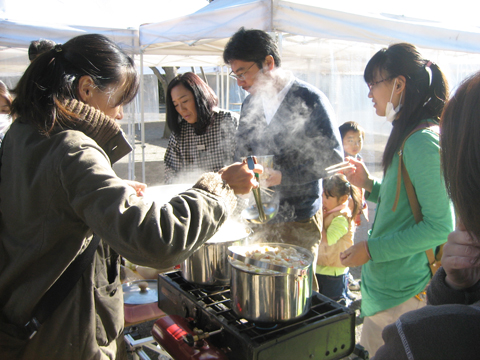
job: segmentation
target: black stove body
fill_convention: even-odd
[[[176,315],[189,319],[193,322],[196,327],[206,332],[212,332],[223,328],[223,330],[209,338],[210,342],[224,352],[230,360],[303,359],[317,359],[327,360],[340,359],[352,353],[355,347],[355,312],[342,306],[320,294],[314,293],[311,300],[311,308],[307,314],[298,319],[293,320],[287,323],[271,324],[257,324],[240,318],[231,310],[230,291],[229,287],[213,289],[206,289],[190,283],[183,279],[179,271],[160,274],[158,280],[159,308],[169,315]]]

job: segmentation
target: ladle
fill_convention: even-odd
[[[258,211],[258,220],[262,223],[268,221],[264,209],[261,198],[260,188],[260,184],[257,188],[252,189],[255,201]],[[247,164],[249,168],[249,169],[253,171],[257,162],[257,161],[254,156],[248,156],[246,160],[247,160]],[[255,176],[258,183],[260,183],[259,177],[259,173],[255,173]]]

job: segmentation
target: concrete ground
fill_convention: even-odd
[[[160,114],[159,121],[149,122],[145,123],[145,144],[142,148],[140,127],[135,125],[135,140],[134,157],[136,161],[134,171],[136,180],[144,182],[149,186],[161,185],[164,184],[164,175],[163,160],[168,140],[163,138],[164,129],[165,123],[164,118],[164,114]],[[369,154],[368,158],[364,157],[366,164],[369,169],[380,169],[380,165],[379,160],[383,151],[384,144],[386,139],[380,136],[373,144],[365,144],[365,153]],[[357,229],[355,236],[355,242],[363,241],[367,239],[367,232],[370,228],[374,218],[375,212],[375,204],[368,202],[370,223],[362,217],[362,223]],[[141,338],[149,336],[154,321],[150,321],[131,327],[126,328],[126,332],[131,331],[135,334],[136,338]],[[360,291],[354,291],[357,300],[352,303],[351,308],[355,310],[357,315],[356,322],[356,342],[359,342],[360,335],[363,321],[358,316],[360,311],[361,299],[361,295]],[[128,179],[129,170],[129,159],[126,157],[114,165],[114,169],[118,176]],[[349,269],[356,280],[360,279],[361,268],[359,267]],[[152,359],[157,359],[159,355],[147,350]],[[145,171],[143,171],[142,162],[142,158],[145,158]],[[381,177],[381,172],[377,171],[373,175]],[[128,129],[126,125],[121,125],[126,133]],[[130,359],[134,359],[130,354]]]

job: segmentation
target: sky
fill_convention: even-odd
[[[79,0],[0,0],[0,18],[8,17],[8,20],[36,23],[48,22],[52,23],[76,25],[126,28],[130,27],[138,28],[139,24],[163,21],[192,13],[209,4],[207,0]]]
[[[163,21],[192,13],[209,4],[207,0],[67,0],[0,0],[0,18],[7,18],[16,21],[21,20],[32,23],[47,22],[62,24],[113,27],[125,28],[129,27],[138,28],[139,24]],[[297,0],[299,1],[349,11],[356,9],[363,11],[376,12],[435,21],[459,23],[480,26],[480,18],[474,5],[476,0],[442,0],[430,1],[408,0],[342,0],[338,1],[324,0]]]

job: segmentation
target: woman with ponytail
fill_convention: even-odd
[[[373,179],[364,164],[354,159],[348,159],[354,168],[344,172],[353,185],[366,189],[366,199],[377,204],[375,220],[367,242],[358,243],[341,254],[344,266],[362,266],[361,283],[362,299],[361,312],[364,322],[360,343],[373,355],[383,343],[381,332],[385,326],[395,322],[402,313],[425,306],[423,293],[432,276],[426,251],[437,247],[447,241],[447,236],[454,228],[454,211],[447,195],[440,168],[440,155],[438,122],[448,96],[448,87],[444,75],[436,64],[422,57],[414,45],[400,42],[378,51],[367,64],[364,74],[364,78],[370,90],[368,96],[373,102],[377,115],[386,117],[393,127],[383,154],[383,179]],[[418,223],[413,214],[404,183],[404,177],[407,172],[411,181],[421,210],[422,219]]]
[[[322,197],[323,211],[323,220],[322,239],[319,246],[317,263],[316,268],[316,276],[319,287],[319,292],[328,297],[345,305],[349,305],[350,301],[347,295],[348,283],[347,275],[350,268],[343,266],[340,260],[340,253],[354,244],[355,220],[356,215],[361,211],[362,205],[362,195],[358,188],[351,185],[343,174],[336,174],[323,180],[323,193]],[[350,208],[350,198],[354,208]]]
[[[165,268],[179,263],[189,256],[218,230],[236,204],[234,192],[249,193],[255,176],[245,164],[233,164],[216,173],[203,174],[191,189],[173,198],[166,204],[144,199],[141,195],[145,185],[120,179],[112,169],[112,164],[132,150],[116,121],[123,117],[123,106],[135,97],[139,83],[133,60],[109,39],[101,35],[90,34],[76,37],[41,54],[31,63],[15,89],[16,97],[12,105],[12,114],[17,117],[6,134],[0,150],[0,359],[46,360],[126,359],[126,347],[123,341],[124,312],[122,286],[120,280],[120,255],[137,264],[155,268]]]

